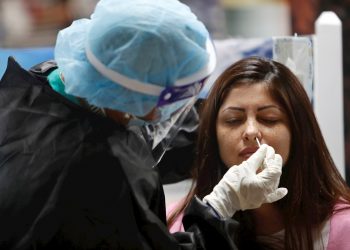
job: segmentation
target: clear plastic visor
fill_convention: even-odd
[[[182,127],[184,121],[197,100],[200,91],[204,85],[206,79],[202,79],[202,80],[192,84],[184,86],[165,89],[161,95],[156,108],[156,116],[161,117],[166,117],[167,119],[153,123],[148,124],[143,127],[144,136],[145,136],[151,147],[153,156],[157,165],[160,161],[167,150],[171,149],[171,144],[174,139]],[[169,96],[168,93],[172,93]]]

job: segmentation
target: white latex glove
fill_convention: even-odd
[[[263,144],[251,157],[239,165],[232,166],[223,177],[210,194],[204,197],[203,201],[209,204],[217,211],[222,218],[227,218],[232,217],[234,213],[238,210],[254,209],[259,207],[264,203],[272,203],[284,197],[288,191],[286,188],[278,188],[282,169],[282,159],[280,155],[275,153],[273,148],[265,144]],[[262,172],[256,173],[259,168],[261,168]]]

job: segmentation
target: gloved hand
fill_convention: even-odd
[[[223,177],[210,194],[204,197],[203,201],[207,203],[217,211],[222,218],[227,218],[232,217],[234,213],[238,210],[254,209],[259,207],[264,203],[272,203],[284,197],[288,191],[286,188],[278,188],[282,169],[282,159],[280,155],[275,153],[274,149],[268,145],[264,144],[248,159],[239,165],[232,166]],[[262,168],[261,172],[257,173],[258,168]]]

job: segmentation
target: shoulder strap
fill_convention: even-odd
[[[43,76],[48,76],[53,70],[57,69],[57,65],[55,61],[53,60],[48,60],[50,61],[45,61],[36,65],[35,65],[29,69],[29,71],[35,74],[37,74]]]

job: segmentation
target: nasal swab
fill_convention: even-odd
[[[263,162],[262,166],[259,167],[257,171],[257,173],[261,172],[265,167],[266,169],[266,159],[264,159]],[[258,138],[256,136],[255,139],[257,143],[259,148],[261,147],[261,144]]]
[[[255,138],[258,145],[260,148],[261,145],[257,137]]]

